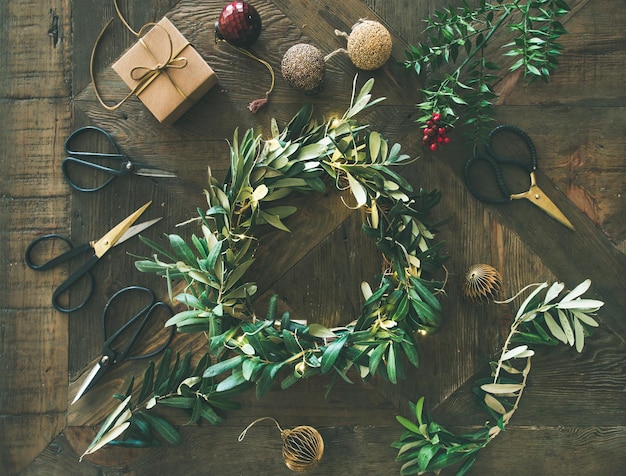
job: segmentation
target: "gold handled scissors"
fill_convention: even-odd
[[[87,302],[93,293],[94,287],[94,278],[90,271],[101,258],[113,247],[140,233],[160,220],[160,217],[137,225],[132,225],[150,205],[150,201],[126,218],[103,236],[99,239],[74,247],[69,239],[57,234],[49,234],[41,236],[33,240],[26,249],[25,256],[26,264],[32,269],[38,271],[48,270],[69,261],[82,254],[93,252],[93,255],[72,274],[53,292],[52,301],[53,307],[64,314],[80,310]],[[89,287],[86,297],[78,305],[65,307],[59,303],[59,297],[77,282],[82,277],[88,277]],[[69,250],[49,260],[38,264],[33,256],[40,255],[42,250],[35,252],[39,247],[46,248],[56,247],[53,242],[61,240],[65,243],[65,247],[70,246]],[[41,244],[48,241],[47,245]]]
[[[466,185],[471,193],[482,202],[493,204],[503,204],[518,199],[526,199],[552,217],[573,231],[573,225],[545,193],[537,186],[535,172],[538,167],[536,149],[530,137],[523,131],[515,126],[507,125],[500,125],[492,130],[488,136],[486,153],[472,156],[466,161],[464,169],[464,178]],[[530,161],[526,162],[516,158],[504,157],[494,152],[494,137],[505,132],[512,134],[521,139],[527,148],[530,156]],[[494,173],[497,186],[500,196],[496,197],[481,193],[473,184],[470,173],[473,166],[480,161],[487,163]],[[512,193],[504,178],[502,170],[502,165],[520,168],[528,173],[530,177],[530,185],[528,190],[520,193]]]

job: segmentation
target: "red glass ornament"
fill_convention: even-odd
[[[224,7],[218,21],[215,23],[215,31],[216,39],[224,40],[235,46],[242,47],[250,45],[259,37],[261,30],[261,20],[260,16],[255,8],[247,2],[235,0],[229,3]]]

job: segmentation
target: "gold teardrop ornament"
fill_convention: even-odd
[[[463,292],[465,297],[476,303],[483,303],[495,299],[500,291],[502,286],[502,278],[497,269],[487,264],[476,264],[471,266],[466,273],[463,285]]]
[[[281,438],[283,443],[282,452],[284,462],[288,469],[295,472],[307,472],[314,468],[322,458],[324,450],[324,442],[322,437],[316,429],[310,426],[298,426],[292,429],[282,429],[276,420],[270,417],[263,417],[252,422],[239,436],[238,440],[242,441],[250,428],[256,423],[266,419],[271,420],[275,423],[281,434]]]

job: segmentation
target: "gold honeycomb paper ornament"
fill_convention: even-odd
[[[252,422],[239,436],[238,441],[242,441],[250,428],[257,423],[264,420],[269,420],[273,421],[280,432],[283,445],[282,450],[283,459],[288,469],[295,472],[306,472],[314,468],[322,458],[324,450],[324,442],[322,437],[316,429],[310,426],[298,426],[292,429],[282,429],[276,420],[270,417],[263,417]]]
[[[476,264],[469,267],[466,273],[463,285],[463,292],[466,298],[474,302],[479,303],[487,302],[496,298],[501,289],[502,283],[502,278],[500,273],[493,266],[486,264]]]
[[[291,430],[281,430],[281,437],[283,441],[283,446],[282,453],[286,466],[291,470],[297,472],[305,472],[311,470],[322,458],[324,450],[324,443],[320,434],[315,428],[308,426],[298,426]]]

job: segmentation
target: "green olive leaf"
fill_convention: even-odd
[[[580,296],[586,292],[590,288],[591,284],[591,279],[586,279],[578,285],[572,290],[562,299],[561,298],[560,304],[566,303]]]
[[[238,355],[224,361],[218,362],[210,366],[204,371],[203,376],[205,378],[214,377],[220,374],[233,369],[240,365],[245,358],[246,357],[242,355]]]
[[[548,328],[554,337],[564,343],[568,343],[567,338],[564,331],[549,313],[544,313],[544,319]]]
[[[345,334],[334,341],[327,346],[323,354],[321,361],[321,365],[320,369],[323,375],[324,374],[328,373],[333,367],[343,348],[343,347],[347,340],[349,334]]]
[[[175,445],[179,445],[182,441],[180,436],[173,426],[163,418],[159,417],[148,412],[142,412],[143,416],[151,427],[155,429],[169,444]]]
[[[495,383],[490,384],[485,384],[480,387],[483,391],[496,395],[504,395],[513,394],[523,389],[523,384],[513,384]]]
[[[359,208],[367,203],[368,194],[364,186],[350,174],[346,172],[346,175],[350,189],[356,201],[356,205],[355,208]]]

